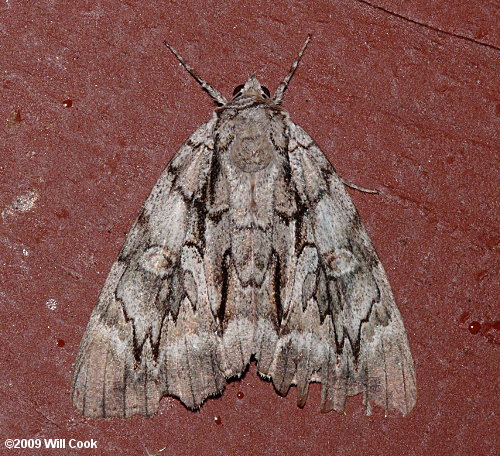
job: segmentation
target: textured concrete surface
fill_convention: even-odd
[[[420,0],[411,2],[376,0],[295,1],[85,2],[3,0],[0,6],[0,337],[0,454],[145,455],[166,448],[160,455],[326,455],[498,455],[498,352],[499,348],[498,281],[498,117],[500,113],[498,52],[500,47],[499,14],[493,3]],[[351,192],[388,273],[408,334],[416,366],[419,394],[417,406],[407,418],[376,412],[365,418],[359,396],[350,400],[345,416],[319,413],[320,386],[313,384],[305,409],[295,407],[295,389],[282,399],[269,384],[258,379],[253,365],[241,382],[230,383],[222,397],[207,402],[198,413],[188,412],[176,399],[163,398],[159,415],[151,419],[89,420],[76,415],[69,398],[72,364],[97,295],[137,212],[163,168],[188,135],[211,115],[212,102],[161,44],[167,38],[207,80],[228,95],[253,72],[273,91],[288,69],[308,32],[314,37],[285,97],[284,108],[314,137],[343,178],[379,191],[378,196]],[[96,439],[99,450],[5,450],[3,441],[8,438]]]

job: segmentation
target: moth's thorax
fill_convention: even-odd
[[[229,151],[232,162],[243,171],[248,172],[255,172],[267,167],[274,157],[275,151],[270,139],[270,120],[265,109],[259,108],[248,110],[241,111],[234,119],[235,134],[234,139],[229,148]]]
[[[232,107],[230,104],[227,108],[219,110],[219,124],[223,134],[219,135],[219,143],[215,146],[227,150],[231,161],[238,169],[246,173],[253,173],[268,167],[277,154],[276,143],[284,145],[286,139],[284,133],[284,120],[285,112],[271,103],[261,102],[256,96],[254,102],[250,103],[245,107],[239,105]],[[249,101],[255,97],[247,97]]]

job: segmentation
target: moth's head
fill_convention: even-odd
[[[240,98],[249,97],[253,97],[261,99],[270,99],[270,92],[266,87],[262,86],[256,77],[253,75],[248,78],[248,79],[244,85],[240,85],[235,88],[233,92],[233,100]]]

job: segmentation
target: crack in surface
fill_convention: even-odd
[[[367,6],[403,20],[412,24],[427,28],[427,29],[463,40],[482,46],[490,48],[498,51],[500,48],[492,44],[486,43],[466,36],[443,30],[439,28],[404,16],[398,13],[389,10],[381,6],[373,4],[366,0],[354,0],[357,2],[363,4]]]

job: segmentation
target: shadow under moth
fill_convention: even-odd
[[[253,359],[261,376],[272,381],[278,393],[286,395],[291,385],[297,386],[298,406],[305,406],[309,382],[321,382],[321,411],[343,411],[347,397],[362,393],[367,415],[371,413],[371,403],[407,414],[416,402],[416,383],[412,358],[402,320],[381,263],[341,178],[309,135],[289,119],[289,113],[281,107],[282,98],[309,41],[308,37],[290,70],[272,97],[253,74],[244,85],[237,87],[230,101],[196,74],[171,45],[166,46],[218,105],[211,120],[197,129],[172,159],[144,204],[105,283],[92,314],[75,363],[72,390],[73,405],[84,415],[91,417],[127,417],[137,414],[153,416],[163,395],[177,396],[188,409],[197,410],[207,398],[221,394],[228,379],[240,377]]]

